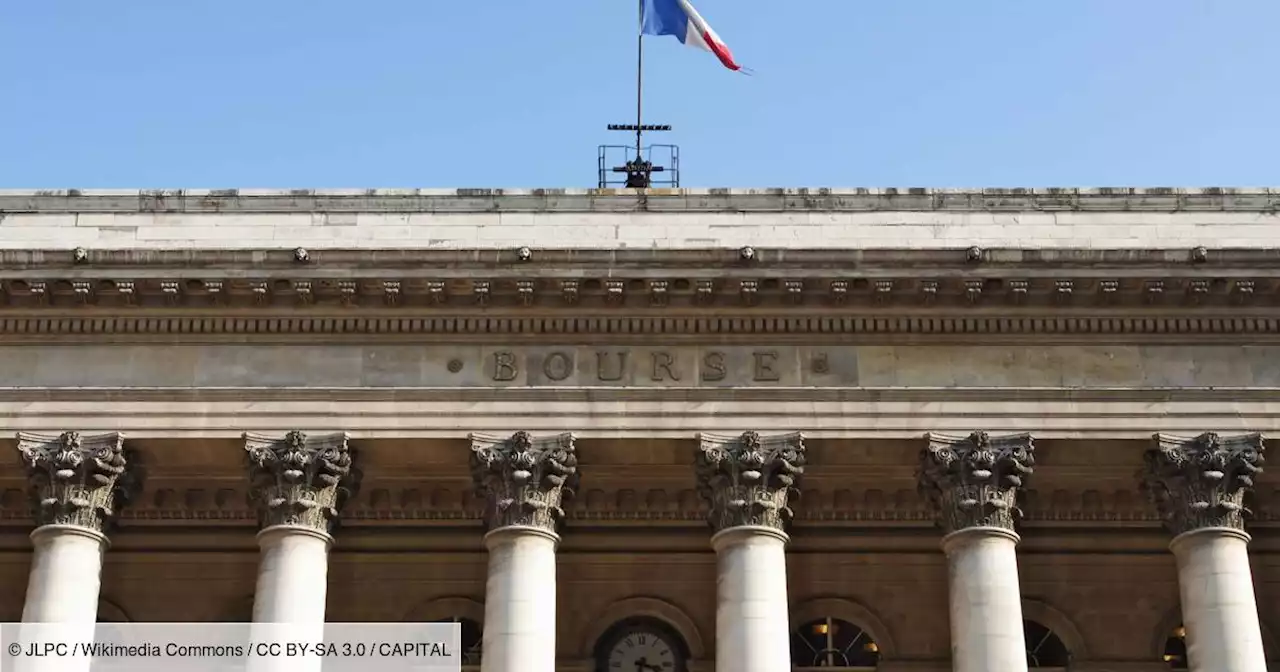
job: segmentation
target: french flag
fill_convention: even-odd
[[[642,35],[674,35],[685,45],[699,48],[710,52],[716,56],[724,66],[734,71],[741,71],[742,67],[736,63],[730,50],[690,3],[686,0],[643,0]]]

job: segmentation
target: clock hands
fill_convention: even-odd
[[[662,672],[662,668],[656,665],[652,665],[648,663],[647,658],[642,657],[636,661],[636,672]]]

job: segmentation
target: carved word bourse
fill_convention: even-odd
[[[485,353],[485,374],[488,379],[498,383],[540,379],[549,383],[574,382],[581,384],[680,384],[757,382],[762,383],[784,383],[801,375],[801,356],[794,348],[765,349],[727,348],[722,350],[700,349],[597,348],[587,349],[565,348],[526,353],[509,350],[497,350]],[[826,373],[826,353],[815,353],[806,364],[811,373]]]

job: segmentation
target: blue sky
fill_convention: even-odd
[[[0,0],[0,188],[594,187],[597,144],[627,141],[603,126],[633,120],[636,3],[626,0]],[[1263,0],[693,0],[755,78],[724,71],[711,55],[681,46],[673,37],[646,38],[647,122],[673,124],[668,139],[682,146],[683,186],[1271,186],[1280,182],[1280,1]]]

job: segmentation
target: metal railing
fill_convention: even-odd
[[[679,147],[675,145],[654,144],[643,148],[638,158],[634,146],[602,145],[598,147],[598,189],[635,187],[634,181],[641,177],[648,188],[680,188],[680,166]]]

